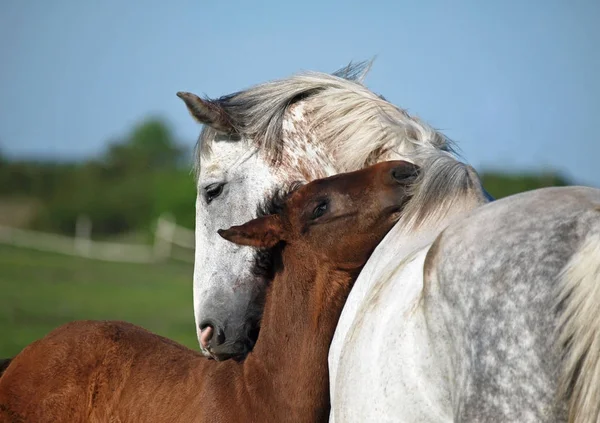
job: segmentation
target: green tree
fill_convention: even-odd
[[[140,173],[165,169],[173,169],[179,167],[182,163],[187,151],[177,144],[170,128],[162,121],[156,118],[152,118],[135,127],[123,142],[112,143],[109,147],[104,160],[106,164],[120,174]]]
[[[89,161],[80,165],[72,172],[68,189],[55,190],[55,194],[48,202],[44,213],[37,221],[37,227],[68,233],[73,232],[77,218],[81,214],[86,214],[92,219],[95,235],[105,235],[116,234],[128,231],[147,231],[162,212],[172,212],[179,224],[193,227],[194,202],[194,186],[188,166],[183,165],[187,160],[187,150],[177,143],[170,128],[163,122],[155,117],[138,125],[122,140],[110,143],[105,154],[98,160]]]
[[[509,196],[518,193],[545,187],[556,186],[565,186],[570,184],[567,178],[555,172],[535,173],[519,173],[487,172],[483,171],[481,175],[483,185],[488,192],[496,199]]]

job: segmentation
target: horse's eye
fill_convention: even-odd
[[[313,210],[311,218],[316,219],[324,215],[328,209],[328,205],[326,201],[323,201]]]
[[[205,188],[205,197],[207,204],[209,204],[222,193],[224,185],[226,184],[223,183],[216,183],[206,186]]]

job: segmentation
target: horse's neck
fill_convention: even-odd
[[[350,290],[354,276],[345,271],[334,270],[326,264],[318,263],[311,255],[285,260],[295,253],[284,248],[284,263],[283,270],[275,276],[267,296],[259,338],[253,351],[247,360],[248,365],[266,372],[262,375],[272,382],[271,403],[277,399],[289,409],[292,403],[298,412],[306,412],[307,418],[312,413],[323,413],[328,411],[328,381],[327,354],[343,304]],[[321,292],[317,287],[325,287]]]
[[[401,220],[397,223],[376,248],[358,277],[349,295],[341,313],[336,331],[329,350],[329,363],[330,379],[334,387],[341,355],[350,329],[355,325],[359,311],[369,296],[377,289],[379,285],[391,283],[398,284],[415,284],[414,288],[420,290],[422,283],[422,278],[414,278],[398,280],[396,276],[400,268],[404,267],[415,252],[431,245],[436,238],[449,224],[464,217],[472,210],[484,203],[483,198],[475,195],[455,204],[444,215],[430,221],[413,231]],[[395,301],[412,301],[407,298],[399,298]],[[411,289],[407,285],[404,289]],[[330,393],[334,394],[333,388]]]
[[[352,291],[352,295],[358,295],[361,299],[369,291],[375,282],[384,278],[386,274],[397,268],[398,264],[414,252],[432,243],[441,232],[450,224],[465,217],[471,211],[484,203],[478,199],[474,198],[465,200],[448,210],[442,217],[430,221],[415,230],[407,230],[406,224],[401,219],[392,229],[377,247],[358,279]]]

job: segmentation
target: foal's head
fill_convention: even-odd
[[[257,218],[242,225],[218,232],[222,237],[237,244],[261,248],[271,248],[282,242],[304,247],[324,261],[334,264],[339,268],[349,269],[362,267],[372,251],[398,219],[401,210],[409,196],[408,189],[418,174],[418,168],[413,164],[403,161],[390,161],[380,163],[364,169],[313,181],[291,192],[285,200],[279,213]]]
[[[330,264],[337,269],[352,270],[361,268],[377,245],[397,221],[403,207],[410,197],[410,187],[418,174],[418,166],[404,161],[388,161],[360,170],[313,181],[294,190],[288,195],[277,213],[257,218],[242,225],[218,231],[222,237],[237,244],[268,250],[278,245],[294,245],[294,251],[304,251],[317,257],[321,263]]]

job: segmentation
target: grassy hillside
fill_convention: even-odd
[[[175,263],[148,265],[109,263],[0,245],[0,358],[13,356],[29,343],[42,337],[51,330],[68,321],[79,319],[97,319],[126,320],[173,339],[192,348],[197,348],[194,326],[192,302],[192,265]]]

